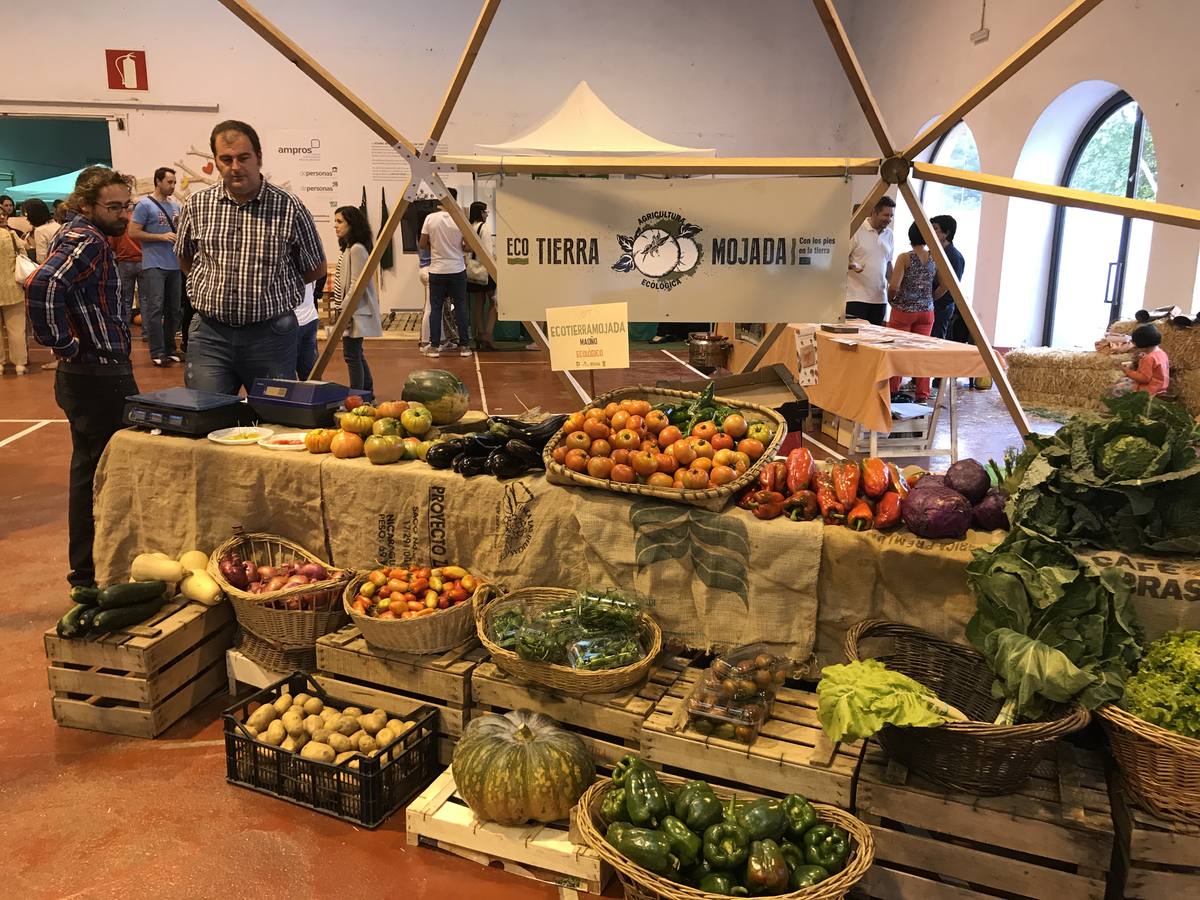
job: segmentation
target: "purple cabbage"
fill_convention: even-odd
[[[987,471],[980,463],[973,459],[963,459],[951,465],[945,474],[945,484],[949,487],[963,495],[972,504],[979,503],[987,493],[991,485],[990,478]]]
[[[914,488],[902,502],[901,511],[904,524],[915,535],[926,538],[963,538],[972,522],[972,506],[963,495],[948,487],[934,483],[922,490]],[[918,484],[924,483],[924,478]]]
[[[927,474],[918,479],[910,488],[910,492],[934,486],[943,486],[945,483],[945,475]]]
[[[1009,530],[1010,524],[1005,508],[1008,496],[999,488],[990,488],[980,502],[975,505],[972,512],[972,526],[977,529],[984,530]]]

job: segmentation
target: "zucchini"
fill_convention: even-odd
[[[95,616],[94,627],[96,631],[112,631],[141,623],[158,611],[167,601],[167,597],[160,597],[152,601],[111,609],[105,609]]]
[[[100,589],[96,587],[88,587],[76,585],[72,587],[70,593],[70,598],[73,603],[82,604],[91,606],[97,604]]]
[[[99,593],[98,604],[102,609],[109,610],[141,604],[145,604],[162,596],[167,591],[167,584],[162,581],[147,581],[143,582],[119,583],[105,588]]]
[[[93,630],[94,626],[94,622],[96,618],[102,610],[99,606],[89,606],[82,614],[79,618],[78,622],[79,626],[79,636],[83,637]]]
[[[59,620],[55,631],[60,638],[73,638],[82,633],[79,624],[79,619],[83,612],[89,608],[88,604],[78,603]]]

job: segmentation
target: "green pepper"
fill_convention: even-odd
[[[767,839],[778,842],[783,836],[788,822],[783,803],[776,799],[760,799],[741,805],[736,814],[736,820],[746,831],[751,841],[759,841]]]
[[[605,837],[616,850],[638,865],[658,874],[668,875],[679,871],[679,861],[671,852],[671,844],[666,835],[650,829],[636,827],[618,822],[609,826]]]
[[[846,831],[838,826],[825,823],[814,825],[803,837],[806,862],[810,865],[819,865],[834,874],[844,867],[849,851],[849,837]]]
[[[703,843],[704,858],[717,870],[730,870],[740,868],[745,862],[749,852],[749,838],[744,828],[731,819],[711,826],[704,832]]]
[[[824,867],[816,865],[799,866],[791,871],[789,878],[788,888],[793,891],[814,885],[828,878],[830,873]]]
[[[818,816],[816,810],[807,799],[798,794],[788,794],[783,801],[783,807],[786,820],[786,836],[794,841],[802,841],[804,834],[818,822]]]
[[[790,872],[797,868],[807,865],[803,848],[793,843],[789,840],[785,840],[780,843],[780,849],[786,864]]]
[[[700,858],[702,847],[702,838],[689,829],[685,823],[673,816],[667,815],[660,822],[658,826],[660,832],[667,836],[673,852],[683,867],[689,867],[697,863]]]
[[[698,884],[701,879],[715,871],[709,863],[701,857],[696,863],[689,867],[685,868],[681,868],[681,880],[685,883],[694,886]]]
[[[731,875],[723,872],[713,872],[700,879],[697,886],[701,891],[714,894],[732,896],[747,896],[749,892],[743,887],[736,884]]]
[[[723,820],[723,809],[720,801],[707,783],[702,781],[688,781],[680,789],[675,799],[673,807],[674,815],[685,823],[690,830],[701,833],[710,826]]]
[[[646,768],[646,764],[639,758],[633,755],[626,755],[620,759],[614,767],[613,771],[612,780],[615,785],[619,787],[624,787],[628,776],[634,769],[641,768]]]
[[[752,895],[786,893],[789,877],[789,871],[779,846],[774,840],[752,840],[746,866],[745,885]]]
[[[665,789],[655,773],[643,764],[632,769],[625,778],[626,804],[631,821],[638,826],[656,826],[661,819],[669,814],[670,810]]]
[[[616,822],[629,822],[629,817],[626,805],[626,792],[624,788],[613,788],[607,793],[601,806],[600,813],[603,819],[610,824]]]

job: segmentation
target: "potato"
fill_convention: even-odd
[[[362,729],[372,736],[385,727],[386,721],[386,717],[372,714],[370,715],[363,715],[358,717],[358,723]]]
[[[390,718],[386,723],[385,727],[390,730],[398,737],[405,729],[405,722],[395,718]]]
[[[336,722],[341,717],[341,713],[337,710],[331,707],[324,707],[319,714],[323,720]]]
[[[281,720],[289,736],[295,737],[305,732],[304,719],[300,711],[293,709],[283,715]]]
[[[348,737],[333,730],[329,735],[325,742],[329,744],[337,753],[343,753],[354,749]]]
[[[259,733],[257,729],[251,726],[246,725],[245,728],[248,733],[253,737],[257,737],[258,733]]]
[[[339,766],[357,756],[357,751],[349,750],[338,753],[334,761],[334,764]]]
[[[364,736],[368,736],[365,731],[359,729],[349,736],[349,739],[352,746],[357,747],[359,742]]]
[[[319,716],[314,714],[304,718],[302,723],[305,730],[310,736],[314,735],[319,730],[324,729],[325,723]]]
[[[334,730],[348,737],[354,734],[359,730],[359,725],[355,718],[343,715],[337,722]]]
[[[373,758],[377,756],[381,753],[381,749],[373,749],[369,751],[368,756]]]
[[[277,716],[277,711],[273,705],[269,704],[263,704],[256,709],[247,719],[245,724],[261,731],[262,729],[267,727]]]
[[[397,737],[390,728],[385,727],[379,730],[374,737],[377,744],[380,748],[385,748],[395,742]]]
[[[301,756],[307,759],[311,759],[325,763],[334,763],[336,756],[336,752],[328,745],[320,742],[310,741],[304,745],[301,751]]]
[[[355,707],[346,707],[343,711],[344,716],[355,718],[364,714],[362,709]]]
[[[375,740],[372,736],[364,734],[359,740],[357,746],[359,752],[369,754],[377,749],[377,744]]]
[[[282,715],[292,708],[292,700],[291,696],[285,694],[274,701],[273,706],[274,709],[278,715]]]
[[[380,708],[377,708],[372,711],[371,715],[380,716],[384,717],[385,722],[388,717],[387,711]]]
[[[270,724],[266,731],[259,734],[258,740],[273,746],[280,746],[287,735],[283,723],[279,720],[274,720]]]
[[[299,734],[294,736],[290,735],[285,739],[281,745],[281,749],[291,752],[296,752],[301,750],[309,741],[309,737],[307,733],[301,730]]]
[[[352,770],[358,770],[360,767],[360,754],[355,752],[350,760],[345,763],[346,768]]]
[[[329,737],[337,732],[323,726],[311,734],[311,740],[323,743],[329,743]]]
[[[297,694],[293,699],[293,705],[302,707],[306,703],[313,697],[306,693]]]
[[[324,708],[324,701],[317,697],[310,697],[303,705],[304,712],[308,715],[319,715]]]

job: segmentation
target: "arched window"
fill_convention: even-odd
[[[1050,346],[1090,346],[1114,320],[1131,317],[1143,304],[1153,223],[1113,214],[1075,208],[1057,207],[1043,342]],[[1140,107],[1126,92],[1118,92],[1100,107],[1083,128],[1068,159],[1061,182],[1068,187],[1144,200],[1157,198],[1157,160],[1152,133]]]
[[[964,256],[965,266],[961,281],[966,295],[971,295],[974,278],[981,209],[982,194],[978,191],[913,179],[913,183],[927,215],[949,214],[955,218],[958,227],[953,243]],[[959,122],[935,143],[927,159],[931,164],[980,172],[979,152],[973,134],[965,122]],[[902,199],[897,205],[894,230],[896,254],[908,250],[907,231],[913,219]]]

